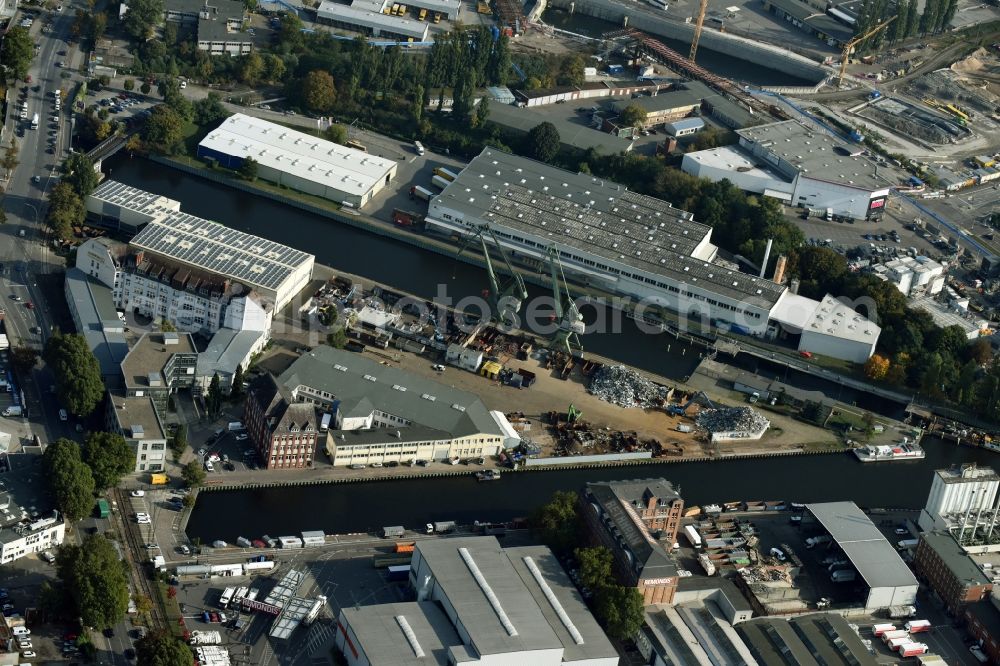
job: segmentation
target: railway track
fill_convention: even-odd
[[[147,559],[145,544],[140,538],[137,532],[137,525],[128,520],[131,513],[131,505],[127,492],[121,489],[114,489],[118,510],[114,513],[116,525],[123,538],[124,554],[135,593],[146,596],[150,601],[150,621],[152,629],[169,629],[166,613],[160,602],[155,583],[150,577],[151,573],[145,564]]]

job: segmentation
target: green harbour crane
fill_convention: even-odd
[[[507,254],[489,225],[484,224],[475,229],[473,233],[465,238],[456,255],[456,259],[460,258],[464,251],[477,240],[480,244],[489,280],[489,288],[482,291],[491,309],[490,316],[491,321],[511,327],[517,323],[517,315],[528,294],[524,281],[520,274],[513,266]],[[510,278],[501,282],[491,258],[489,243],[494,246],[502,259]]]
[[[585,332],[585,326],[583,318],[569,292],[558,250],[556,246],[549,246],[546,251],[549,264],[555,312],[552,319],[560,325],[550,339],[550,348],[570,354],[582,351],[583,347],[579,336]]]

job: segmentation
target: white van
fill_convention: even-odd
[[[62,408],[60,408],[58,413],[59,415],[59,419],[64,422],[68,420],[68,414],[66,410]]]
[[[414,141],[414,147],[416,152],[419,156],[423,156],[425,153],[425,149],[420,141]]]
[[[246,429],[243,423],[239,421],[233,422],[228,422],[228,429],[230,432],[237,431],[242,431]]]

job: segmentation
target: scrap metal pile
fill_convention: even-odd
[[[569,422],[565,415],[555,412],[548,412],[548,420],[554,431],[556,443],[555,456],[566,456],[586,454],[629,453],[650,451],[656,457],[662,454],[663,450],[658,440],[639,438],[637,431],[620,431],[607,429],[579,420]]]
[[[739,406],[714,409],[701,410],[695,419],[698,426],[712,433],[719,432],[731,432],[735,431],[756,432],[768,427],[769,421],[752,408],[747,406]]]
[[[658,385],[642,376],[633,370],[621,365],[605,365],[595,372],[588,388],[590,393],[605,401],[625,408],[638,407],[644,408],[661,406],[668,398],[670,393],[668,388]]]

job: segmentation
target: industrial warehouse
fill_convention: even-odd
[[[260,178],[291,189],[359,208],[365,205],[395,177],[397,165],[394,161],[382,158],[273,123],[242,114],[234,114],[204,138],[198,146],[197,155],[201,160],[210,159],[229,169],[239,168],[248,157],[256,161]]]
[[[520,442],[503,413],[489,411],[477,396],[380,363],[351,352],[320,345],[293,363],[276,381],[288,391],[288,401],[310,402],[333,410],[333,421],[328,436],[327,451],[335,466],[391,462],[442,461],[456,458],[492,456]]]
[[[430,203],[426,229],[449,236],[472,236],[487,226],[516,261],[535,267],[548,261],[554,250],[566,273],[580,282],[643,301],[741,333],[770,338],[799,335],[798,350],[863,363],[873,353],[881,328],[829,295],[820,302],[791,293],[784,285],[739,271],[733,263],[723,261],[711,241],[711,227],[695,222],[691,213],[674,208],[669,203],[630,191],[622,185],[583,174],[574,174],[532,160],[486,148]]]
[[[865,219],[881,216],[889,194],[889,182],[875,173],[873,163],[860,156],[864,148],[860,143],[848,145],[822,132],[814,130],[795,120],[788,120],[736,131],[740,141],[737,146],[725,146],[684,154],[681,169],[690,174],[717,182],[726,179],[743,190],[775,198],[787,205],[811,210],[852,219]]]

